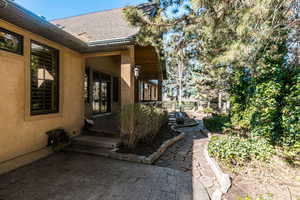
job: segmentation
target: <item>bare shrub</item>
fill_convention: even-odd
[[[123,145],[124,145],[130,148],[134,148],[139,141],[149,142],[150,143],[157,135],[162,126],[167,122],[167,112],[161,108],[139,104],[129,104],[131,105],[126,105],[122,107],[121,117],[122,121],[122,131],[121,136]]]

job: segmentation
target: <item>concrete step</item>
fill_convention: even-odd
[[[71,152],[87,154],[101,156],[108,157],[110,153],[114,149],[108,148],[96,147],[80,145],[76,144],[73,144],[64,149],[65,152]]]
[[[82,135],[99,136],[102,137],[117,138],[120,138],[120,133],[115,133],[102,131],[90,129],[91,130],[84,130],[82,133]]]
[[[120,138],[115,138],[98,136],[86,135],[82,135],[72,139],[72,144],[76,144],[86,146],[96,147],[109,148],[115,148],[119,146],[121,142]]]

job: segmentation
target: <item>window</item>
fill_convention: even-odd
[[[59,113],[59,73],[59,51],[50,47],[41,44],[33,41],[31,43],[31,96],[31,115],[35,115],[55,113]]]
[[[118,103],[119,101],[119,78],[117,77],[113,77],[113,102]]]
[[[90,69],[88,68],[86,68],[85,73],[84,88],[84,92],[85,102],[88,103],[90,102]]]
[[[23,53],[23,36],[20,35],[7,30],[0,27],[0,49],[14,53],[16,53],[22,55]]]
[[[141,81],[139,81],[140,87],[140,101],[144,101],[144,83]]]

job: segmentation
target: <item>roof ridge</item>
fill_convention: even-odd
[[[65,17],[53,19],[49,21],[51,22],[54,22],[55,21],[68,19],[76,17],[84,16],[98,13],[111,11],[125,8],[126,7],[121,7],[119,8],[106,9],[102,10],[94,11],[88,13],[84,13],[72,16]]]

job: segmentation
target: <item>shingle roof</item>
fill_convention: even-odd
[[[129,24],[125,19],[122,12],[122,8],[114,9],[105,11],[95,12],[87,14],[71,17],[61,19],[53,20],[52,22],[64,30],[68,32],[86,42],[102,41],[107,40],[121,39],[128,38],[132,37],[138,33],[138,28],[133,27],[129,25]]]

